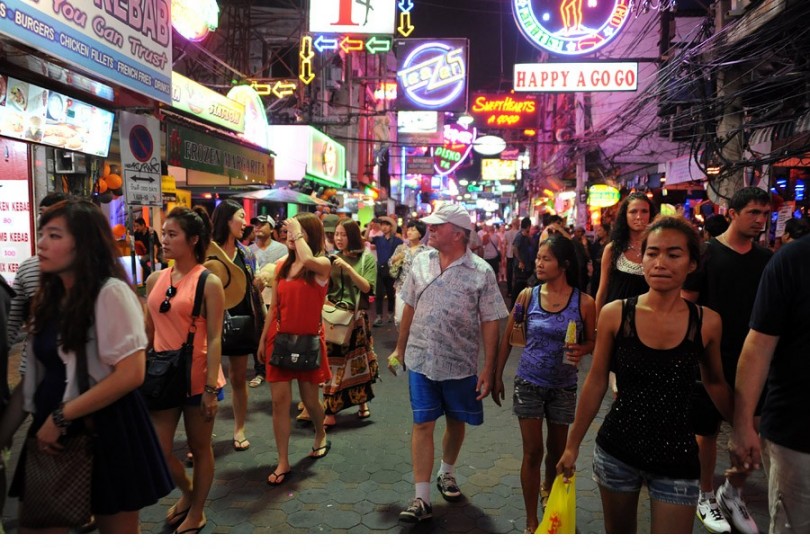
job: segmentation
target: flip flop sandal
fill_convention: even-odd
[[[233,439],[233,447],[235,451],[247,451],[250,447],[250,443],[247,438],[239,440],[237,439]]]
[[[267,480],[267,484],[271,486],[279,486],[286,482],[288,478],[292,472],[292,469],[282,473],[278,473],[275,471],[269,475]],[[274,477],[275,479],[274,481],[270,481],[270,476]]]
[[[312,447],[312,451],[309,456],[313,460],[321,459],[327,456],[331,448],[332,444],[330,440],[327,440],[326,444],[318,448]],[[319,454],[322,450],[323,454]]]
[[[175,503],[175,505],[169,508],[166,518],[165,522],[167,526],[171,527],[175,527],[180,525],[185,519],[190,511],[190,507],[182,511],[178,512]]]

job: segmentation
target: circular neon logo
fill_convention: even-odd
[[[629,17],[631,0],[512,0],[514,18],[521,33],[536,47],[555,53],[565,55],[580,55],[593,52],[603,47],[613,39],[620,31]]]
[[[439,42],[428,42],[412,50],[403,63],[398,75],[402,89],[410,101],[423,108],[432,109],[448,106],[461,96],[465,89],[466,65],[463,48]]]

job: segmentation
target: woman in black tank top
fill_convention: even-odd
[[[719,350],[721,323],[719,316],[709,309],[701,309],[681,298],[680,292],[687,275],[697,267],[700,251],[698,235],[683,218],[662,216],[651,225],[642,244],[642,264],[645,279],[651,288],[648,292],[625,301],[617,300],[605,306],[598,319],[597,340],[592,366],[584,385],[565,451],[557,467],[568,477],[573,473],[581,442],[598,411],[608,385],[608,372],[614,369],[619,380],[619,394],[598,434],[594,457],[594,478],[600,486],[606,533],[632,533],[636,532],[638,499],[641,484],[646,483],[651,493],[651,533],[691,533],[697,504],[699,469],[696,444],[689,417],[695,371],[699,369],[707,389],[719,410],[730,420],[732,411],[732,394],[723,377]]]

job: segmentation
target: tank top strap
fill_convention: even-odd
[[[687,339],[697,345],[701,350],[703,349],[702,334],[702,328],[703,308],[690,301],[686,301],[689,311],[689,326],[687,334]]]
[[[637,334],[636,330],[635,321],[636,306],[638,297],[636,296],[622,300],[622,321],[619,334],[623,337],[629,339],[636,338]]]

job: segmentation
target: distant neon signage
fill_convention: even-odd
[[[216,0],[171,0],[171,13],[172,25],[184,38],[196,42],[202,41],[208,34],[218,28],[219,10]]]
[[[537,126],[538,116],[538,101],[536,97],[523,94],[501,94],[481,92],[471,94],[470,111],[475,117],[477,126],[492,128],[531,128]]]
[[[443,145],[435,148],[433,153],[434,159],[434,166],[437,174],[441,176],[447,175],[455,171],[467,158],[471,151],[477,135],[476,129],[453,123],[444,126]]]
[[[394,35],[396,19],[396,0],[310,0],[309,21],[309,31],[313,33],[385,34]]]
[[[588,191],[588,197],[587,204],[592,207],[599,208],[604,208],[612,206],[619,202],[620,198],[620,194],[619,190],[609,185],[603,184],[595,184],[590,187]]]
[[[468,65],[467,59],[468,45],[467,39],[448,39],[446,40],[399,40],[396,44],[399,63],[397,77],[401,93],[398,99],[399,109],[418,110],[442,110],[460,112],[466,110]]]
[[[567,55],[580,55],[593,52],[603,47],[619,34],[630,15],[631,0],[512,0],[513,14],[519,30],[533,46],[558,54]]]
[[[531,63],[514,65],[514,78],[513,87],[516,91],[537,92],[584,92],[607,91],[635,91],[638,87],[638,63],[632,62],[598,62],[596,63]]]
[[[268,149],[268,124],[264,105],[260,97],[254,89],[248,85],[240,85],[231,89],[226,97],[233,100],[245,106],[244,125],[244,131],[241,136],[246,140],[263,148]]]

